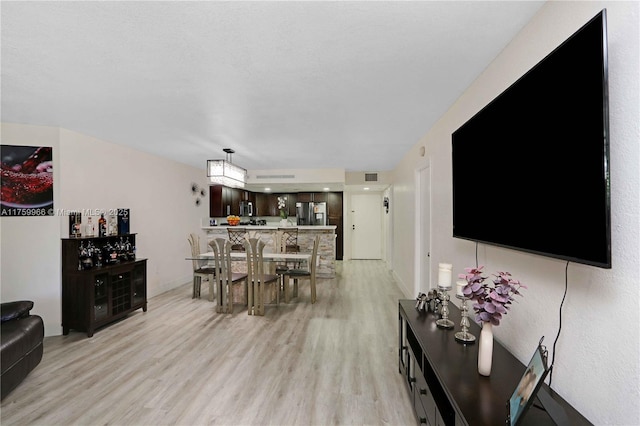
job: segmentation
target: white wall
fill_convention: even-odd
[[[568,268],[568,292],[563,311],[562,329],[557,345],[552,386],[594,424],[640,425],[640,333],[638,266],[640,262],[639,140],[640,92],[638,80],[640,74],[639,41],[639,2],[558,2],[552,1],[545,4],[536,16],[404,158],[394,172],[393,200],[396,206],[416,205],[414,173],[420,160],[419,149],[424,144],[432,165],[432,270],[441,262],[453,263],[455,272],[463,272],[463,267],[475,265],[475,243],[452,238],[451,159],[451,133],[602,9],[607,8],[608,19],[611,183],[613,268],[609,270],[571,263]],[[551,350],[558,330],[559,309],[564,289],[565,261],[480,244],[477,260],[489,272],[508,270],[529,287],[494,332],[498,340],[510,349],[523,363],[527,362],[541,335]],[[414,210],[394,208],[394,272],[405,292],[414,288],[414,258],[404,254],[415,245]],[[405,294],[413,299],[416,294]]]
[[[131,212],[131,232],[136,233],[137,257],[147,259],[147,290],[150,297],[190,281],[192,265],[184,259],[190,252],[186,236],[192,232],[202,233],[200,226],[201,217],[208,217],[208,194],[199,206],[195,206],[196,197],[191,194],[191,182],[207,187],[206,170],[195,168],[64,129],[2,123],[2,144],[54,146],[54,208],[68,210],[91,210],[115,208],[129,208]],[[68,217],[59,216],[39,218],[0,218],[2,249],[1,300],[29,299],[34,301],[34,312],[44,316],[46,336],[61,334],[61,291],[60,238],[68,237]]]
[[[60,243],[61,231],[58,218],[51,216],[41,217],[0,217],[0,301],[30,300],[35,303],[32,312],[43,317],[46,335],[61,334],[61,297],[60,276],[61,272]],[[1,124],[2,145],[49,146],[53,148],[54,176],[54,208],[59,208],[61,188],[60,183],[60,169],[56,166],[60,161],[59,129],[50,127],[5,125]]]

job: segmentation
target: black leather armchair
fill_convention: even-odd
[[[14,301],[0,304],[1,323],[0,328],[0,340],[1,396],[1,400],[20,384],[24,379],[41,361],[43,354],[44,324],[42,318],[37,315],[31,315],[30,311],[33,307],[33,301]]]

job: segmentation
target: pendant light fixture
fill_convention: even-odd
[[[244,188],[246,181],[247,170],[232,163],[231,159],[232,155],[235,151],[229,148],[222,149],[226,154],[226,159],[222,160],[207,160],[207,174],[212,184],[219,184],[230,187],[239,188]]]

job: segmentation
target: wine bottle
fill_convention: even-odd
[[[107,225],[106,220],[103,213],[101,216],[98,222],[99,226],[99,236],[102,237],[103,237],[107,235]]]
[[[114,236],[118,235],[117,219],[115,215],[110,215],[108,221],[109,235]]]
[[[86,236],[91,237],[95,236],[95,226],[92,221],[92,217],[90,216],[89,216],[87,221],[86,230]]]

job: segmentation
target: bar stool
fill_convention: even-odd
[[[284,253],[297,253],[301,250],[298,244],[298,228],[288,227],[282,227],[278,228],[278,232],[280,232],[282,236],[282,243],[284,247]]]
[[[300,253],[300,248],[298,244],[298,228],[292,227],[279,227],[277,231],[281,233],[281,242],[284,253]],[[300,268],[300,262],[294,261],[295,262],[290,262],[285,266],[290,267],[289,263],[296,268]]]
[[[228,232],[229,240],[231,244],[231,251],[245,251],[245,247],[244,245],[246,238],[247,233],[246,228],[229,227],[227,228]]]

